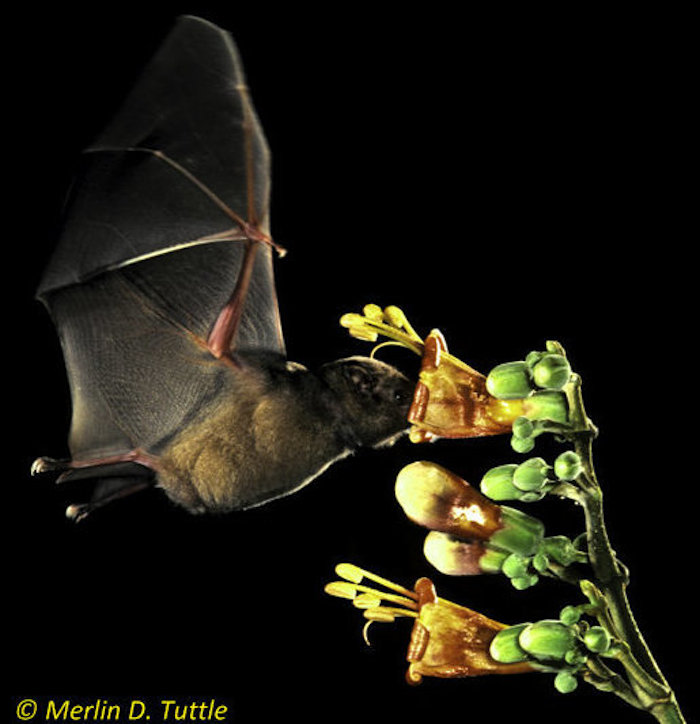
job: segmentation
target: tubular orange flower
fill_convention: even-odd
[[[448,352],[446,340],[439,330],[434,330],[423,340],[413,328],[400,308],[391,305],[382,310],[377,304],[367,304],[363,309],[363,314],[349,313],[342,316],[340,322],[353,337],[375,343],[381,335],[389,340],[377,345],[371,354],[386,345],[400,345],[422,357],[421,369],[407,420],[411,423],[410,439],[417,443],[431,440],[437,437],[454,438],[467,438],[510,433],[517,418],[526,417],[533,420],[553,420],[560,423],[567,423],[567,412],[563,394],[550,390],[536,390],[525,362],[502,365],[494,369],[488,378]],[[544,371],[562,378],[561,362],[548,364]],[[560,358],[566,364],[563,356],[549,354],[550,358]],[[505,385],[507,394],[498,394]]]
[[[444,678],[463,677],[491,674],[510,674],[531,672],[535,670],[528,662],[503,664],[494,660],[489,652],[491,642],[500,631],[508,627],[468,608],[438,598],[433,584],[427,577],[416,581],[415,590],[418,595],[419,615],[413,626],[408,654],[409,667],[406,675],[408,683],[419,684],[425,675]]]
[[[509,627],[472,610],[438,597],[432,582],[426,578],[420,578],[412,591],[351,564],[341,564],[335,569],[338,575],[346,580],[329,583],[324,590],[332,595],[351,599],[356,607],[364,609],[363,614],[368,620],[367,626],[376,621],[390,622],[401,616],[414,619],[407,655],[409,665],[406,677],[410,684],[419,684],[424,676],[447,678],[497,674],[510,674],[531,672],[537,670],[530,664],[523,661],[515,663],[500,663],[492,657],[489,650],[493,640],[499,632]],[[361,584],[365,578],[388,588],[393,593],[387,593]],[[389,602],[390,606],[382,606],[382,602]]]
[[[413,427],[411,431],[411,441],[422,442],[436,437],[457,438],[475,437],[507,433],[511,431],[513,421],[524,414],[524,400],[501,400],[490,395],[486,387],[486,377],[450,355],[446,355],[447,345],[443,335],[437,330],[433,330],[425,340],[420,374],[408,418]]]

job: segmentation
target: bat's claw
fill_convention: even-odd
[[[86,518],[92,510],[92,506],[88,504],[71,504],[66,509],[65,514],[68,519],[76,523],[80,522]]]
[[[50,457],[43,456],[34,460],[31,467],[31,475],[33,476],[54,471],[65,470],[66,466],[65,461],[55,459]]]

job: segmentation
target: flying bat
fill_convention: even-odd
[[[180,17],[117,114],[96,141],[85,150],[65,207],[62,231],[36,293],[51,315],[61,342],[71,393],[70,459],[37,458],[31,472],[60,471],[59,481],[87,479],[95,482],[90,502],[69,505],[66,515],[76,521],[110,501],[154,485],[192,513],[243,510],[294,492],[357,448],[389,445],[405,431],[414,384],[394,367],[369,357],[350,357],[325,364],[313,371],[287,360],[274,281],[273,255],[284,252],[269,235],[270,153],[250,98],[237,50],[230,35],[202,18]]]

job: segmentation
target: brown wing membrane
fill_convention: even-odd
[[[231,373],[217,357],[257,355],[283,359],[285,352],[275,291],[268,223],[269,151],[249,97],[238,53],[229,34],[198,18],[182,17],[166,39],[110,125],[86,151],[66,208],[63,232],[37,293],[52,315],[62,342],[74,406],[69,445],[74,461],[112,459],[138,449],[153,456],[222,389],[222,375]]]

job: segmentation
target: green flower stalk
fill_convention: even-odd
[[[548,342],[546,352],[530,352],[525,361],[497,367],[489,376],[491,392],[498,394],[513,395],[517,385],[546,386],[548,391],[566,396],[568,414],[567,425],[553,424],[513,426],[512,446],[518,451],[527,452],[539,434],[550,432],[571,448],[558,456],[550,469],[540,460],[526,461],[527,469],[512,465],[503,465],[489,471],[482,480],[481,491],[499,500],[535,500],[534,496],[551,492],[576,501],[584,510],[586,528],[585,539],[591,579],[569,578],[570,582],[579,584],[589,602],[569,607],[561,613],[562,624],[576,624],[580,629],[578,654],[569,652],[570,669],[560,671],[557,676],[557,689],[565,692],[572,688],[575,674],[600,690],[615,693],[634,707],[646,711],[665,724],[677,724],[684,721],[673,692],[654,659],[636,623],[626,595],[628,573],[616,557],[610,544],[603,512],[602,493],[593,464],[593,442],[598,432],[584,410],[580,377],[571,371],[563,347],[556,342]],[[598,622],[592,626],[577,623],[583,612]],[[622,672],[610,667],[604,659],[615,659]]]
[[[341,321],[354,336],[374,342],[382,335],[422,356],[421,369],[409,415],[412,442],[422,442],[439,438],[463,438],[510,433],[511,448],[522,455],[531,452],[539,435],[550,434],[568,447],[550,464],[541,457],[497,465],[484,473],[479,492],[453,473],[433,463],[421,461],[405,467],[397,477],[396,496],[410,520],[431,529],[423,544],[426,557],[439,571],[451,575],[503,573],[517,590],[530,587],[543,574],[577,586],[585,600],[563,608],[560,618],[512,626],[496,625],[489,641],[488,660],[504,666],[528,665],[532,670],[547,670],[555,673],[555,687],[563,694],[573,690],[581,679],[600,690],[610,692],[664,724],[682,724],[684,720],[674,694],[642,636],[627,599],[628,572],[615,555],[610,544],[603,511],[603,497],[593,464],[593,442],[598,432],[584,410],[580,376],[573,372],[563,346],[548,340],[544,350],[531,351],[523,360],[499,364],[486,377],[448,353],[444,338],[436,329],[422,340],[397,307],[366,306],[363,315],[345,315]],[[541,521],[500,503],[511,500],[535,504],[548,494],[576,501],[584,512],[585,530],[574,542],[563,536],[545,537]],[[437,606],[439,622],[429,635],[430,651],[446,651],[467,614],[452,615],[452,608]],[[425,632],[417,626],[415,647],[425,646]],[[438,665],[438,676],[454,676]],[[423,675],[417,666],[415,676]]]

